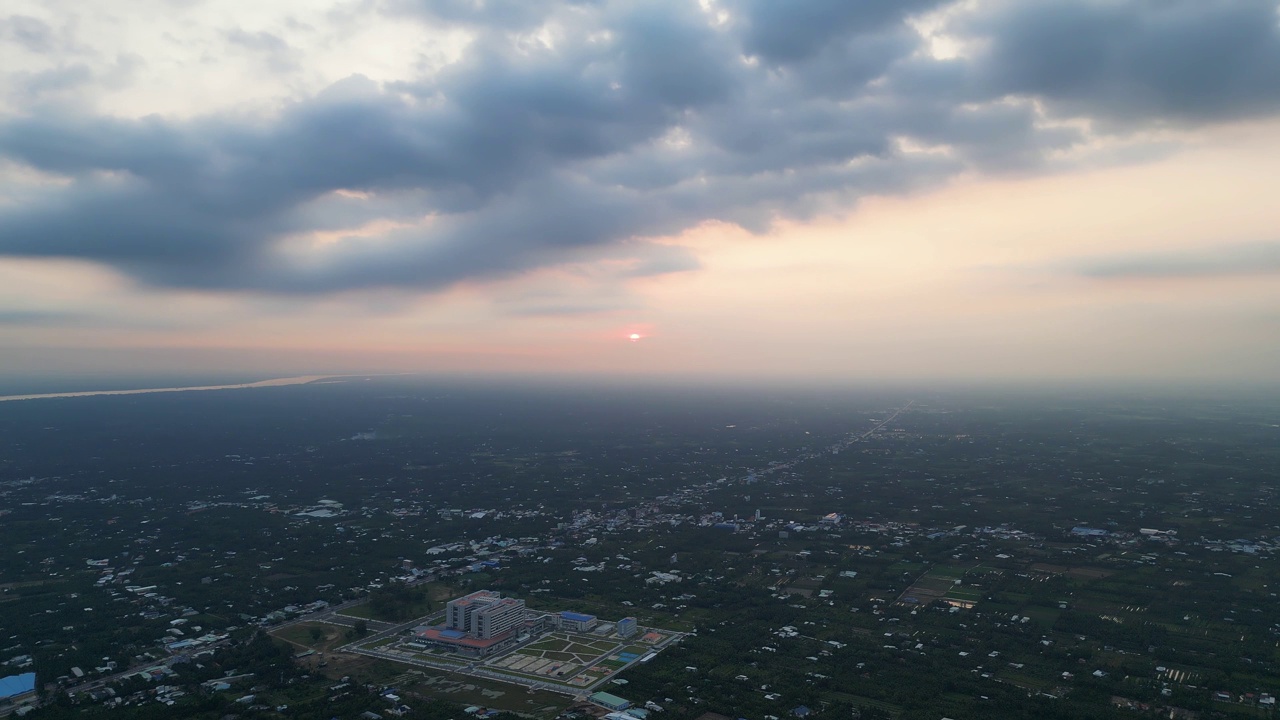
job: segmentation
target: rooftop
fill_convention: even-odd
[[[35,673],[25,673],[21,674],[9,676],[0,679],[0,699],[6,699],[34,691],[36,678]]]
[[[591,701],[603,704],[618,706],[619,705],[628,705],[631,703],[623,698],[604,692],[597,692],[588,697]]]

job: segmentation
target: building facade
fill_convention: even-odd
[[[524,601],[511,598],[502,598],[475,611],[472,617],[472,625],[471,634],[480,639],[490,639],[521,627],[525,623],[526,613]]]
[[[446,609],[446,628],[456,630],[476,639],[491,639],[521,626],[525,621],[527,615],[524,601],[511,598],[502,598],[500,593],[487,590],[480,590],[449,602]]]

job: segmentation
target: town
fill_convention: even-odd
[[[5,711],[37,717],[87,711],[121,714],[151,706],[290,717],[342,706],[355,714],[414,717],[465,709],[474,715],[575,715],[793,717],[1069,716],[1122,717],[1271,713],[1275,705],[1277,524],[1272,514],[1277,468],[1269,405],[1218,420],[1193,403],[1163,414],[1159,428],[1091,400],[1051,411],[1008,400],[999,412],[963,398],[850,398],[848,408],[671,402],[666,413],[628,415],[616,430],[583,437],[509,399],[486,399],[510,431],[442,430],[434,414],[411,419],[407,406],[433,394],[370,398],[362,426],[321,413],[272,441],[217,415],[184,421],[220,430],[223,441],[124,453],[114,447],[134,429],[114,428],[84,452],[44,466],[28,456],[39,438],[14,429],[3,492],[5,542]],[[1079,429],[1070,443],[1057,430],[1064,412]],[[299,388],[323,398],[342,389]],[[155,421],[139,416],[137,433]]]

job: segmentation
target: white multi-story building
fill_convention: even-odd
[[[525,623],[527,613],[525,607],[524,601],[511,598],[503,598],[475,612],[472,634],[481,639],[489,639],[503,634],[520,627]]]
[[[448,628],[466,633],[470,637],[487,640],[519,627],[525,622],[527,616],[524,601],[511,598],[502,598],[500,593],[486,590],[481,590],[449,602],[446,611],[446,624]]]

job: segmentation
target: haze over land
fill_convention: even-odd
[[[1279,521],[1273,511],[1280,478],[1280,396],[1260,392],[1227,394],[912,388],[624,387],[616,382],[447,381],[402,376],[213,391],[113,395],[0,403],[0,638],[0,712],[13,684],[30,677],[32,720],[144,720],[155,717],[218,720],[234,710],[243,717],[307,720],[395,715],[406,720],[456,720],[469,705],[546,720],[598,719],[616,697],[671,719],[799,717],[904,720],[995,717],[1019,720],[1264,717],[1280,697]],[[482,657],[459,648],[479,638],[442,634],[445,603],[481,590],[501,593],[524,614],[522,631],[503,629]],[[637,633],[619,633],[623,618],[633,618]]]
[[[1280,375],[1280,218],[1272,187],[1280,172],[1280,38],[1275,0],[994,1],[705,0],[701,2],[435,1],[93,4],[13,0],[0,16],[0,365],[7,375],[220,374],[262,377],[353,372],[575,373],[792,379],[1185,378],[1275,382]]]
[[[44,720],[458,720],[963,719],[1098,720],[1275,718],[1280,699],[1280,146],[1280,0],[129,0],[8,0],[0,5],[0,631],[0,716]]]

